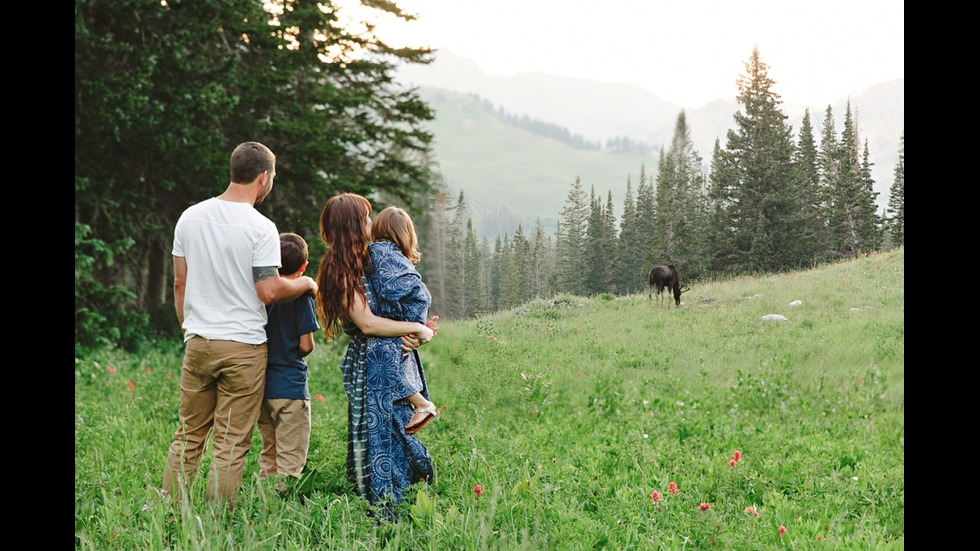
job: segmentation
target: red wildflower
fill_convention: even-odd
[[[659,491],[655,490],[653,490],[650,496],[652,501],[655,502],[659,502],[662,498],[662,497]]]
[[[733,460],[737,462],[741,460],[742,454],[740,450],[736,449],[734,452]]]
[[[576,375],[580,377],[582,375],[581,371],[579,371],[576,373],[578,374]]]
[[[729,462],[729,466],[733,468],[736,466],[737,462],[735,459],[731,459]]]
[[[321,394],[318,393],[313,397],[317,400],[321,402],[325,402],[325,397]]]
[[[151,374],[151,368],[146,368],[146,372],[147,374]]]
[[[134,383],[130,381],[127,381],[126,383],[130,391],[134,391],[135,387]]]
[[[483,487],[479,484],[477,484],[473,489],[473,490],[477,497],[481,496],[483,492]]]
[[[105,369],[111,374],[116,374],[117,372],[116,368],[112,367],[114,366],[109,366]]]
[[[758,517],[759,516],[759,512],[758,512],[756,507],[754,506],[747,506],[745,509],[745,513],[751,515]]]
[[[677,484],[675,482],[671,481],[668,485],[668,490],[670,494],[675,494],[679,493],[679,489]]]
[[[702,502],[699,506],[699,509],[703,511],[708,510],[712,507],[711,506],[710,504],[706,502]]]
[[[785,534],[787,530],[785,526],[784,525],[780,525],[778,529],[778,535],[781,537]]]

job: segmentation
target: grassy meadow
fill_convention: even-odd
[[[156,492],[177,418],[180,343],[166,343],[137,355],[110,349],[75,359],[75,550],[518,549],[904,549],[904,249],[816,269],[695,284],[680,309],[652,305],[645,296],[555,297],[481,319],[442,323],[436,339],[421,349],[432,397],[443,412],[419,434],[434,458],[436,481],[413,488],[399,523],[376,523],[345,480],[346,404],[339,368],[340,344],[320,341],[310,358],[313,432],[307,475],[283,496],[256,480],[259,437],[256,431],[237,508],[210,508],[203,499],[207,460],[187,501],[164,504]],[[764,321],[767,314],[781,314],[787,321]]]

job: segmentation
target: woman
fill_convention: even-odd
[[[328,248],[319,268],[317,304],[328,340],[337,337],[341,328],[350,336],[350,343],[341,364],[349,406],[347,469],[349,478],[358,493],[380,509],[387,518],[392,518],[395,505],[401,502],[408,486],[421,480],[430,481],[434,475],[431,460],[426,448],[415,436],[406,434],[404,427],[412,421],[413,409],[408,400],[396,400],[395,393],[402,374],[400,365],[383,359],[390,355],[378,353],[379,344],[387,339],[373,337],[402,337],[410,351],[432,338],[434,332],[423,323],[391,320],[373,315],[374,296],[365,281],[365,275],[371,268],[368,246],[371,234],[371,205],[364,197],[349,192],[329,198],[322,211],[320,221],[321,236]]]

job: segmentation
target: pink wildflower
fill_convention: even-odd
[[[317,400],[321,402],[325,402],[325,397],[321,394],[318,393],[313,397]]]
[[[133,382],[129,381],[126,382],[126,383],[130,391],[134,391],[135,390],[135,386]]]
[[[679,489],[677,484],[675,482],[671,481],[668,485],[668,490],[671,495],[679,493]]]
[[[116,374],[117,372],[116,368],[112,367],[114,366],[109,366],[105,369],[111,374]]]
[[[742,456],[742,454],[740,450],[736,449],[734,452],[734,454],[733,458],[735,462],[737,462],[741,460]]]
[[[655,502],[659,502],[662,498],[662,497],[659,491],[655,490],[653,490],[650,496],[652,501]]]
[[[729,464],[729,466],[733,468],[736,466],[737,462],[735,459],[731,459],[728,464]]]
[[[477,497],[481,496],[483,492],[483,487],[479,484],[477,484],[474,488],[473,490]]]
[[[781,537],[785,534],[787,530],[785,526],[784,525],[780,525],[778,529],[778,535]]]
[[[712,507],[711,506],[710,504],[706,502],[702,502],[699,506],[699,509],[703,511],[708,510]]]
[[[439,326],[438,321],[440,316],[436,315],[432,315],[430,319],[426,321],[425,325],[433,330],[433,336],[436,336]]]
[[[759,516],[759,512],[758,512],[756,507],[754,506],[748,506],[744,509],[746,514],[758,517]]]

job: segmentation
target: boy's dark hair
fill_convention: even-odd
[[[294,233],[281,233],[280,235],[282,268],[280,270],[280,275],[290,275],[296,273],[308,259],[308,244],[302,237]]]

